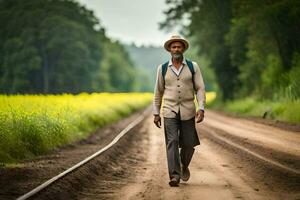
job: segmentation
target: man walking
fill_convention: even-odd
[[[170,180],[168,185],[173,186],[178,186],[181,179],[187,182],[190,176],[190,172],[188,167],[194,152],[194,147],[200,144],[195,125],[195,115],[197,123],[202,122],[204,118],[205,88],[201,72],[196,62],[192,62],[184,58],[183,53],[188,49],[189,45],[188,41],[177,35],[175,35],[165,42],[164,47],[171,55],[171,59],[164,64],[158,66],[157,70],[156,85],[155,83],[153,106],[154,122],[157,127],[161,128],[161,119],[160,114],[161,104],[164,120],[164,128],[169,176]],[[194,95],[196,95],[198,106],[197,112],[194,101]]]

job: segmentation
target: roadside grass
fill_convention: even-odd
[[[271,119],[276,120],[293,123],[300,123],[300,100],[292,100],[294,101],[288,100],[277,101],[265,100],[258,100],[249,97],[249,98],[242,99],[224,102],[217,100],[209,105],[210,108],[227,112],[234,113],[245,116],[253,116]]]
[[[74,141],[85,137],[94,130],[116,121],[126,116],[139,109],[146,107],[152,101],[153,93],[94,93],[90,94],[84,93],[77,95],[66,94],[58,95],[0,95],[0,162],[2,165],[16,163],[24,159],[32,158],[37,155],[43,154],[54,148]]]

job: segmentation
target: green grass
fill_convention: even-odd
[[[61,146],[86,137],[94,130],[116,121],[128,115],[137,110],[146,107],[152,100],[152,93],[98,93],[88,94],[84,93],[77,95],[64,94],[62,95],[13,95],[12,96],[0,95],[0,164],[16,163],[24,159],[33,158],[34,156],[43,154],[56,147]]]
[[[300,123],[300,100],[290,101],[272,101],[268,100],[262,101],[255,100],[254,98],[247,98],[243,99],[230,101],[223,103],[219,101],[212,104],[208,107],[227,112],[239,114],[245,116],[253,116],[262,117],[266,114],[266,118],[282,121],[294,123]]]

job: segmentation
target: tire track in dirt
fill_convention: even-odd
[[[299,177],[292,176],[284,171],[276,169],[272,165],[264,163],[246,154],[245,151],[237,149],[213,140],[208,131],[213,121],[208,126],[205,122],[197,126],[198,131],[201,142],[201,145],[197,147],[192,161],[190,166],[191,178],[187,183],[181,182],[179,188],[173,188],[169,187],[168,182],[166,156],[163,131],[156,128],[153,124],[151,115],[148,120],[148,129],[150,147],[146,164],[148,166],[147,171],[137,175],[133,183],[125,186],[121,191],[118,200],[122,197],[125,199],[271,199],[300,199],[300,192]],[[283,155],[287,152],[294,156],[294,161],[298,161],[299,157],[292,146],[291,149],[285,149]],[[252,148],[258,151],[263,151],[269,147],[270,153],[275,149],[265,145],[260,149]],[[286,138],[286,136],[275,137],[279,133],[274,133],[274,140]],[[269,127],[263,127],[263,133]],[[213,119],[206,116],[206,121]],[[271,127],[272,131],[276,131],[276,128]],[[250,129],[245,123],[245,129]],[[255,142],[251,147],[256,147]],[[256,125],[260,128],[260,123]],[[296,134],[292,132],[287,134]],[[278,153],[275,150],[273,154]],[[244,127],[239,124],[240,128]],[[221,133],[229,135],[225,132]],[[297,162],[294,166],[298,166]]]
[[[149,115],[144,121],[135,128],[113,149],[91,163],[81,170],[74,172],[73,176],[63,181],[42,195],[35,199],[80,199],[84,200],[95,199],[202,199],[259,199],[286,199],[290,200],[300,199],[300,183],[299,179],[267,163],[262,162],[242,150],[243,147],[286,165],[296,168],[299,166],[297,147],[287,145],[283,150],[274,148],[286,141],[286,144],[298,144],[297,132],[284,131],[254,122],[240,121],[241,119],[224,116],[215,116],[208,111],[204,123],[198,124],[197,128],[201,144],[197,147],[192,161],[190,165],[191,177],[188,182],[181,182],[179,187],[169,187],[168,180],[166,153],[163,129],[158,129],[153,123],[153,116]],[[212,137],[211,132],[218,134],[228,140],[241,146],[240,150]],[[240,134],[230,132],[232,128],[236,128]],[[267,133],[270,138],[264,142]],[[225,128],[229,124],[231,125],[229,130]],[[296,137],[289,139],[291,135]],[[219,121],[214,123],[214,119]],[[219,124],[224,123],[224,127]]]

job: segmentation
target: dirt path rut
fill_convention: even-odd
[[[181,182],[179,187],[169,187],[168,182],[166,155],[163,130],[154,127],[151,115],[144,124],[143,129],[146,129],[149,135],[149,150],[147,153],[147,161],[140,166],[147,167],[146,171],[142,170],[136,174],[134,181],[126,186],[118,193],[117,198],[132,199],[233,199],[300,199],[300,181],[299,176],[288,174],[286,177],[286,172],[274,169],[272,165],[261,163],[255,159],[241,151],[229,148],[221,143],[218,143],[212,139],[210,133],[221,134],[233,142],[246,147],[252,151],[254,149],[261,155],[267,158],[274,159],[268,154],[277,151],[283,155],[289,155],[292,160],[290,160],[291,167],[299,166],[298,162],[300,157],[299,150],[300,134],[296,132],[291,132],[283,130],[247,120],[231,118],[227,116],[221,116],[213,112],[208,112],[204,123],[197,125],[199,136],[201,141],[201,145],[197,147],[192,161],[190,165],[191,177],[188,182]],[[247,143],[253,145],[250,148],[239,140],[241,138],[247,138]],[[256,148],[259,144],[260,148]]]

